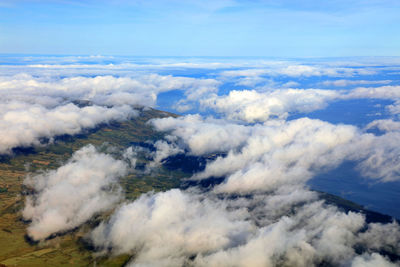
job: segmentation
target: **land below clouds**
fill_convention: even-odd
[[[89,144],[94,144],[99,151],[117,156],[119,151],[131,146],[154,152],[158,149],[153,145],[165,135],[156,131],[147,123],[149,119],[176,115],[152,109],[142,109],[139,116],[124,122],[114,122],[100,125],[93,129],[87,129],[78,135],[66,135],[55,137],[50,144],[44,138],[40,146],[14,148],[12,155],[3,155],[0,160],[1,183],[0,188],[1,207],[0,214],[0,225],[2,229],[0,233],[0,263],[8,265],[16,264],[23,266],[29,266],[45,264],[76,263],[80,265],[96,262],[106,265],[125,263],[130,261],[131,256],[124,254],[117,257],[94,257],[92,253],[94,247],[88,246],[84,238],[86,232],[101,221],[109,217],[110,213],[99,214],[81,226],[52,235],[44,241],[34,242],[25,234],[29,221],[24,221],[21,214],[24,204],[24,195],[30,194],[29,189],[23,185],[24,176],[30,173],[35,173],[57,169],[65,163],[76,151]],[[199,156],[189,155],[182,153],[177,153],[162,160],[156,171],[146,172],[146,165],[150,159],[143,157],[138,157],[135,167],[136,171],[121,178],[119,182],[122,188],[125,199],[132,200],[149,191],[166,191],[172,188],[178,188],[185,190],[195,187],[205,191],[222,182],[225,177],[213,177],[201,180],[187,180],[191,175],[204,169],[208,161],[214,160],[219,156],[225,157],[224,153]],[[329,204],[335,205],[344,212],[360,212],[365,215],[367,223],[391,223],[393,218],[367,209],[360,205],[337,196],[319,191],[318,196]],[[398,255],[389,255],[392,260],[398,260]]]

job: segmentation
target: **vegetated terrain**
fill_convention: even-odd
[[[100,214],[85,224],[75,229],[40,242],[34,242],[27,237],[26,232],[27,222],[23,221],[21,212],[24,206],[24,194],[27,190],[23,185],[24,177],[28,174],[60,167],[76,151],[88,144],[93,144],[100,150],[109,152],[108,148],[113,147],[121,150],[133,145],[143,144],[147,141],[154,141],[163,137],[162,133],[154,131],[147,121],[152,118],[157,118],[176,115],[152,109],[142,109],[141,115],[128,121],[103,125],[74,136],[58,136],[52,143],[34,147],[15,149],[13,155],[0,155],[0,266],[122,266],[131,259],[129,255],[122,255],[114,257],[97,256],[83,238],[86,232],[101,220],[105,218],[110,214]],[[150,174],[143,172],[132,173],[121,179],[120,183],[124,190],[126,199],[134,199],[141,194],[152,190],[157,191],[164,191],[176,187],[182,186],[181,180],[185,177],[190,177],[193,171],[203,168],[206,161],[212,159],[217,155],[211,155],[207,158],[198,158],[190,156],[178,155],[164,160],[165,164]],[[329,203],[337,205],[345,210],[362,211],[366,214],[368,221],[390,222],[391,217],[365,210],[357,204],[329,194],[321,193],[321,197]],[[138,157],[138,167],[144,165],[148,159]],[[207,186],[206,181],[198,186]],[[44,144],[49,140],[43,140]],[[221,181],[220,177],[217,181]]]

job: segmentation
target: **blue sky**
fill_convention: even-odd
[[[247,1],[221,0],[189,1],[125,1],[121,0],[109,1],[77,1],[73,0],[57,1],[15,1],[0,1],[0,53],[49,54],[91,54],[153,56],[241,56],[316,57],[339,56],[400,56],[400,2],[387,0],[369,0],[297,1],[293,0],[275,1],[271,0]]]

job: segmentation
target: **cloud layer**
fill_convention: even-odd
[[[399,181],[400,168],[400,128],[397,116],[400,104],[399,88],[392,79],[373,81],[364,76],[378,75],[382,66],[365,63],[309,63],[261,61],[250,67],[249,63],[171,62],[165,59],[159,63],[77,64],[66,65],[43,62],[0,69],[4,75],[0,76],[0,153],[10,153],[15,146],[39,145],[42,137],[50,138],[63,134],[75,134],[99,124],[141,115],[135,109],[136,105],[156,106],[159,94],[179,90],[179,96],[172,105],[178,110],[187,111],[198,105],[203,113],[216,111],[222,119],[190,115],[174,118],[155,119],[150,122],[155,129],[165,133],[165,139],[154,142],[154,152],[132,147],[121,153],[122,160],[117,160],[89,145],[78,151],[61,168],[29,176],[24,183],[33,190],[27,197],[23,215],[29,222],[28,235],[35,240],[42,240],[78,227],[100,213],[114,208],[113,213],[85,236],[100,252],[111,255],[128,254],[132,256],[129,264],[135,266],[316,266],[324,265],[343,266],[394,266],[400,254],[400,228],[397,222],[387,224],[367,223],[363,214],[344,211],[321,200],[318,194],[307,187],[306,183],[317,174],[335,168],[346,161],[352,161],[361,175],[375,182]],[[134,201],[123,201],[117,179],[135,168],[138,154],[143,153],[153,160],[147,164],[148,170],[162,167],[164,160],[170,156],[182,154],[207,158],[205,169],[193,175],[190,182],[200,185],[163,192],[144,194]],[[394,102],[385,108],[393,116],[383,120],[369,121],[364,129],[307,118],[287,120],[291,114],[305,114],[325,107],[333,101],[346,101],[352,99],[382,99]],[[325,90],[310,88],[321,84],[326,87],[369,86],[339,90]],[[180,74],[173,77],[171,69]],[[379,135],[371,134],[379,129]],[[397,71],[394,65],[390,71]]]
[[[319,120],[301,119],[293,121],[276,121],[248,126],[234,124],[223,120],[203,119],[199,116],[187,116],[179,118],[156,119],[152,121],[156,129],[170,132],[166,138],[170,143],[163,143],[160,151],[165,151],[168,144],[174,148],[179,147],[193,155],[207,155],[222,151],[225,155],[208,162],[204,171],[194,175],[195,179],[211,179],[223,176],[224,182],[207,188],[190,188],[183,190],[176,189],[165,192],[145,194],[135,201],[121,206],[109,219],[93,230],[88,237],[100,251],[109,251],[115,255],[127,253],[133,255],[130,265],[135,266],[157,265],[162,266],[277,266],[318,266],[322,264],[345,266],[376,264],[383,266],[394,266],[388,255],[398,255],[400,251],[400,226],[395,222],[388,224],[372,223],[368,224],[362,214],[343,211],[320,200],[317,194],[308,189],[304,183],[322,169],[332,168],[347,159],[359,161],[359,169],[367,176],[385,181],[395,177],[397,162],[387,160],[398,157],[399,152],[390,145],[394,137],[389,135],[376,136],[362,132],[354,126],[330,124]],[[228,138],[230,132],[235,134],[237,138]],[[381,162],[375,157],[382,157]]]
[[[173,90],[183,90],[188,101],[198,98],[205,94],[216,92],[218,82],[211,79],[198,79],[183,77],[163,76],[155,74],[142,75],[136,78],[107,76],[84,77],[82,76],[62,78],[56,78],[43,76],[35,77],[28,74],[21,73],[11,76],[0,76],[0,154],[10,153],[13,147],[23,146],[38,145],[40,138],[51,138],[57,135],[66,134],[76,134],[87,128],[92,128],[101,123],[125,120],[138,114],[133,106],[155,106],[158,93]],[[83,101],[91,106],[82,106],[78,103]]]
[[[269,194],[254,195],[250,198],[225,196],[226,198],[208,193],[199,193],[195,191],[183,191],[176,189],[160,193],[142,195],[138,200],[120,207],[107,222],[102,223],[91,233],[89,237],[98,248],[109,250],[115,255],[128,253],[134,255],[129,266],[146,266],[150,265],[167,266],[274,266],[281,264],[291,266],[313,266],[325,263],[336,265],[355,265],[367,262],[378,262],[385,266],[391,266],[390,260],[376,252],[397,253],[399,246],[397,237],[400,232],[399,224],[366,224],[364,218],[361,214],[342,212],[317,200],[315,193],[299,188],[286,190],[282,188]],[[355,247],[362,248],[362,255],[357,254]],[[388,238],[381,234],[390,232],[393,238]],[[369,229],[365,232],[360,231],[365,227]]]
[[[204,119],[198,116],[187,116],[179,118],[172,118],[158,119],[151,121],[157,130],[169,131],[172,136],[179,139],[175,142],[192,154],[199,155],[223,152],[227,154],[208,163],[204,171],[196,175],[196,178],[218,177],[229,175],[226,183],[220,186],[225,188],[235,185],[245,191],[254,188],[261,189],[265,186],[274,186],[274,183],[286,183],[292,181],[305,181],[322,169],[332,168],[347,160],[356,161],[360,171],[364,176],[384,181],[398,180],[398,156],[400,152],[394,144],[400,136],[400,132],[396,131],[377,136],[363,132],[354,126],[346,125],[335,125],[322,121],[305,118],[289,121],[271,121],[265,123],[245,126],[232,123],[224,120]],[[250,187],[246,189],[247,180]]]

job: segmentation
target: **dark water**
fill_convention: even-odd
[[[392,216],[398,219],[400,218],[400,181],[392,182],[380,183],[368,178],[363,178],[354,168],[354,162],[346,162],[337,168],[328,172],[319,174],[309,181],[309,185],[313,189],[333,194],[363,205],[366,208],[378,212]]]
[[[353,100],[336,101],[329,104],[326,108],[305,114],[304,113],[291,115],[288,119],[291,120],[306,117],[314,119],[318,119],[329,122],[333,124],[345,124],[354,125],[362,128],[372,121],[380,119],[385,119],[391,117],[388,111],[385,107],[393,103],[393,100],[369,99],[351,99]]]

